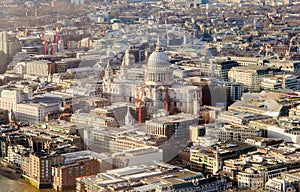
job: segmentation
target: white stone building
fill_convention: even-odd
[[[258,172],[258,171],[251,168],[248,168],[243,171],[238,173],[237,175],[238,183],[238,188],[241,189],[246,188],[255,190],[263,187],[264,178],[262,174]]]
[[[16,87],[8,87],[3,88],[0,92],[0,109],[2,109],[10,111],[10,115],[11,120],[15,121],[30,122],[39,122],[44,121],[47,114],[52,112],[59,111],[59,107],[60,101],[47,99],[41,100],[37,99],[33,99],[33,92],[31,87],[18,88]]]
[[[145,70],[144,75],[144,81],[139,78],[133,79],[127,76],[132,73],[129,71],[135,71],[138,69],[134,65],[132,56],[130,56],[128,49],[124,56],[122,64],[120,68],[120,73],[118,77],[113,77],[113,71],[108,63],[105,72],[103,89],[104,93],[110,96],[112,102],[136,102],[141,98],[142,105],[146,105],[147,111],[151,115],[156,113],[162,109],[167,109],[171,110],[176,108],[183,113],[198,114],[201,100],[201,89],[197,86],[177,84],[173,83],[173,71],[167,55],[160,46],[160,42],[158,41],[155,51],[148,57],[148,64],[138,70]],[[166,104],[167,99],[168,97],[168,107]]]
[[[22,145],[11,145],[13,146],[8,146],[7,151],[7,157],[4,158],[10,163],[16,166],[21,167],[21,164],[23,160],[25,154],[28,154],[34,151],[29,148],[27,148]]]
[[[274,178],[269,180],[268,181],[265,185],[265,191],[270,192],[296,192],[296,190],[294,186],[292,185],[286,180],[278,178]]]
[[[114,153],[113,156],[113,163],[116,168],[120,168],[137,165],[150,163],[154,161],[158,162],[162,162],[163,160],[163,150],[161,149],[156,148],[158,147],[148,146],[150,147],[145,147],[127,150],[124,151],[120,153]]]

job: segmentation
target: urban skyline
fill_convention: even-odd
[[[299,191],[300,175],[300,152],[300,2],[293,0],[108,0],[6,0],[0,2],[0,133],[1,150],[0,169],[0,191],[73,191],[80,192],[109,191],[154,192],[243,191],[294,192]]]

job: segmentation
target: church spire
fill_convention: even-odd
[[[130,108],[128,105],[127,113],[125,117],[125,125],[134,125],[135,123],[135,121],[133,117],[130,112]]]
[[[156,46],[156,51],[160,51],[158,52],[162,51],[160,37],[160,35],[158,35]]]
[[[105,75],[107,72],[107,75],[112,75],[113,72],[111,66],[110,65],[110,61],[108,60],[105,71]]]
[[[130,54],[129,49],[126,49],[125,53],[123,57],[122,65],[129,66],[130,64]]]
[[[107,81],[112,80],[113,75],[113,71],[111,67],[110,66],[110,62],[109,59],[107,65],[105,69],[104,80]]]
[[[111,70],[110,63],[109,59],[107,62],[106,69],[107,70]]]
[[[121,64],[120,69],[120,77],[121,79],[125,79],[126,78],[127,70],[126,63],[125,65],[126,62],[124,60],[125,60],[123,57],[123,61]],[[125,55],[124,56],[125,58]]]
[[[120,78],[122,79],[126,79],[127,75],[127,68],[131,65],[135,63],[135,59],[134,55],[131,55],[130,52],[130,48],[129,48],[127,49],[126,49],[124,54],[122,62],[120,68]]]

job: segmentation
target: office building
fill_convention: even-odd
[[[201,137],[205,136],[206,131],[206,127],[208,126],[198,125],[191,125],[189,128],[189,140],[192,142],[197,142],[200,136]]]
[[[241,189],[249,189],[253,190],[260,189],[264,186],[264,178],[262,174],[256,170],[251,168],[247,168],[243,171],[238,172],[237,176],[238,184],[238,188]]]
[[[294,186],[286,180],[281,178],[273,178],[269,180],[268,181],[265,185],[265,191],[268,192],[275,192],[279,191],[290,192],[296,192],[296,190]]]
[[[218,117],[218,121],[222,123],[225,123],[239,125],[247,125],[249,122],[250,121],[264,119],[266,119],[271,118],[265,115],[261,115],[249,112],[241,111],[223,111],[225,112],[221,112]]]
[[[261,87],[266,90],[284,89],[292,89],[292,90],[296,88],[298,83],[296,77],[292,75],[278,75],[271,77],[267,77],[263,78],[263,79],[261,83]]]
[[[231,81],[243,83],[245,91],[256,92],[261,90],[261,89],[260,85],[264,77],[269,77],[277,74],[281,72],[282,71],[278,68],[270,68],[263,66],[242,66],[238,67],[233,67],[228,73],[229,80]]]
[[[223,165],[223,161],[228,159],[237,158],[241,155],[255,150],[257,148],[253,146],[248,144],[235,141],[227,141],[227,142],[220,144],[222,145],[216,144],[212,146],[203,148],[203,147],[199,148],[195,147],[190,150],[190,155],[191,169],[194,170],[200,171],[202,173],[206,175],[211,175],[216,174],[218,171],[222,170]]]
[[[240,65],[235,61],[231,60],[227,60],[226,58],[218,58],[214,61],[203,61],[201,60],[197,61],[197,68],[198,66],[201,70],[201,73],[206,76],[213,77],[217,78],[224,81],[228,81],[229,76],[228,75],[230,70],[234,67],[236,67]]]
[[[99,175],[83,178],[77,178],[77,191],[121,191],[119,190],[136,192],[141,191],[160,191],[162,192],[183,190],[188,191],[202,191],[206,192],[211,191],[223,191],[233,186],[226,176],[217,176],[209,178],[204,178],[203,174],[194,172],[172,165],[160,162],[154,162],[150,164],[142,164],[135,166],[130,166],[125,168],[117,169],[98,174]]]
[[[9,111],[7,110],[1,110],[0,108],[0,123],[3,124],[8,124],[9,122]]]
[[[48,75],[53,73],[54,71],[54,65],[50,62],[46,60],[38,60],[34,61],[30,61],[26,62],[26,74],[31,75],[33,75],[39,77],[48,77]]]
[[[224,125],[223,127],[218,130],[218,137],[220,141],[233,141],[231,140],[240,141],[244,141],[249,138],[258,137],[259,137],[263,134],[262,133],[261,131],[256,129],[243,126],[229,125]]]
[[[165,136],[169,139],[170,138],[172,137],[176,138],[181,139],[185,138],[188,139],[189,131],[189,126],[192,125],[198,124],[198,120],[197,116],[193,116],[185,114],[177,114],[179,115],[174,115],[156,118],[152,119],[153,120],[146,121],[146,129],[147,133],[156,135]]]
[[[146,164],[150,163],[154,161],[158,162],[162,162],[163,160],[163,150],[161,149],[156,148],[158,147],[148,146],[150,147],[145,147],[127,150],[124,151],[119,153],[115,153],[112,155],[113,159],[113,164],[114,168],[122,168],[130,166],[135,166],[141,164]]]
[[[98,128],[90,130],[88,133],[89,135],[86,137],[91,139],[84,143],[90,143],[93,150],[100,152],[120,152],[131,149],[141,148],[149,146],[158,146],[162,144],[162,143],[168,139],[164,136],[154,135],[149,135],[145,133],[138,133],[134,131],[129,131],[125,129],[119,128],[108,128]]]

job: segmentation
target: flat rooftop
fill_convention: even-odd
[[[203,174],[195,172],[185,169],[181,170],[177,171],[179,172],[173,172],[175,173],[165,175],[165,174],[160,176],[152,177],[144,179],[143,178],[143,182],[148,183],[154,183],[160,181],[164,183],[180,184],[181,183],[186,180],[189,180],[195,178],[204,178]]]
[[[300,169],[295,169],[290,171],[289,171],[286,175],[294,177],[296,177],[300,178]]]
[[[197,116],[188,114],[185,114],[181,113],[181,114],[166,116],[160,117],[147,121],[146,123],[147,125],[147,122],[151,122],[164,123],[173,123],[189,121],[196,120],[197,118]]]
[[[147,147],[145,147],[133,149],[123,151],[123,152],[115,154],[113,155],[130,156],[137,156],[141,155],[148,154],[156,152],[160,151],[159,150],[158,148],[151,146]]]
[[[261,115],[248,112],[234,111],[224,111],[226,112],[222,112],[222,115],[230,116],[234,116],[234,117],[242,119],[246,119],[255,118],[255,119],[260,118],[270,118],[269,116]]]
[[[222,158],[222,155],[226,155],[228,153],[232,153],[236,151],[242,150],[248,148],[254,147],[255,146],[246,143],[235,141],[227,141],[227,142],[219,144],[220,143],[215,144],[215,145],[203,148],[195,147],[194,149],[199,151],[200,154],[205,154],[211,157],[214,157],[215,155],[216,150],[218,150],[219,153]]]

